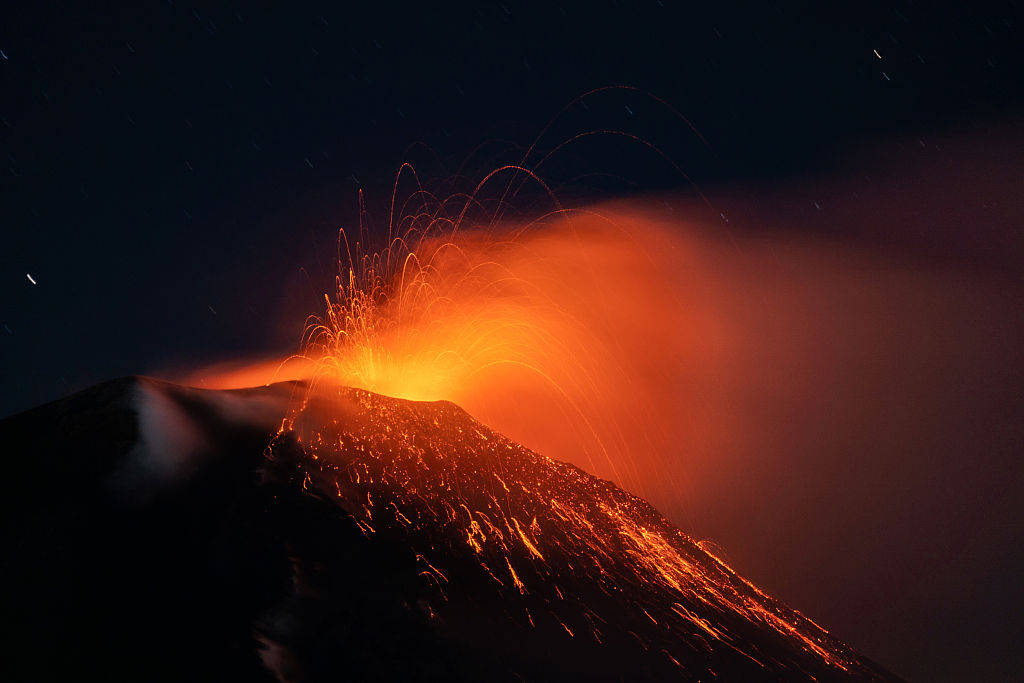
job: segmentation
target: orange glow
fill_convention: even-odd
[[[307,379],[311,373],[313,365],[303,357],[293,357],[283,361],[279,358],[266,359],[261,361],[229,362],[206,367],[185,376],[178,381],[188,385],[209,389],[232,389],[259,386],[283,381]]]
[[[671,277],[671,262],[686,253],[684,242],[653,219],[612,207],[588,211],[559,211],[524,226],[474,228],[430,213],[411,217],[388,251],[351,258],[341,272],[336,293],[325,297],[325,315],[312,319],[305,335],[305,358],[314,365],[314,376],[393,397],[415,400],[450,400],[501,431],[548,454],[570,460],[631,487],[640,485],[632,449],[665,450],[670,436],[664,431],[686,363],[714,353],[688,332],[703,311],[691,308],[686,319]],[[703,319],[697,327],[705,333],[718,323]]]
[[[724,347],[724,324],[703,292],[679,287],[678,269],[694,269],[702,244],[692,232],[684,238],[678,225],[635,205],[618,204],[573,211],[558,210],[529,223],[493,226],[444,213],[442,206],[405,217],[393,233],[390,250],[360,254],[361,244],[342,232],[337,290],[324,296],[324,314],[309,319],[299,356],[241,367],[213,368],[191,376],[189,383],[210,388],[234,388],[290,379],[323,380],[407,400],[450,400],[497,430],[552,457],[569,461],[633,490],[680,491],[679,467],[660,466],[685,448],[675,440],[685,431],[687,453],[696,454],[721,421],[696,419],[703,397],[686,395],[689,374],[712,366]],[[679,424],[682,405],[696,410]]]

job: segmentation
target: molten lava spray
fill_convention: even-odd
[[[527,226],[461,230],[449,228],[440,234],[435,224],[409,229],[382,252],[352,256],[344,246],[336,292],[325,296],[325,314],[312,319],[306,331],[303,357],[314,365],[313,376],[407,400],[450,400],[498,430],[553,457],[568,460],[636,490],[642,482],[633,453],[637,449],[669,456],[672,395],[684,385],[686,366],[711,352],[707,341],[693,338],[683,320],[679,289],[670,285],[673,269],[686,262],[682,243],[656,223],[609,207],[604,210],[557,212]],[[704,321],[696,327],[705,333],[716,326]],[[703,312],[689,308],[690,318]]]

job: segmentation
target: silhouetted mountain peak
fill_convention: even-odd
[[[409,402],[354,389],[290,383],[243,391],[205,392],[140,377],[112,382],[0,422],[0,440],[9,447],[8,528],[13,558],[2,565],[7,583],[20,589],[8,595],[6,612],[24,624],[15,638],[13,668],[30,678],[102,672],[113,678],[181,679],[224,676],[255,679],[558,680],[891,678],[811,621],[761,591],[641,499],[576,467],[533,452],[486,427],[452,402]]]

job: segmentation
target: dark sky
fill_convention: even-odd
[[[143,2],[130,5],[26,3],[9,10],[0,29],[0,145],[3,149],[0,265],[0,416],[106,379],[291,349],[313,301],[314,282],[330,271],[335,230],[358,221],[356,190],[364,190],[370,216],[383,216],[396,169],[406,157],[422,159],[433,178],[453,173],[478,144],[494,138],[528,145],[546,122],[580,93],[609,84],[626,84],[661,96],[690,120],[712,147],[709,151],[678,121],[638,92],[610,92],[574,108],[569,126],[546,140],[548,147],[579,129],[633,129],[669,152],[702,187],[765,187],[835,171],[834,152],[871,142],[950,134],[1018,116],[1022,92],[1019,17],[1013,3],[961,3],[956,11],[923,3],[736,3],[597,2],[574,6],[555,2],[530,11],[511,3],[449,7],[377,3],[282,4],[275,10],[253,9],[246,3],[205,6],[182,2]],[[600,172],[629,167],[629,179],[614,192],[685,190],[685,182],[666,164],[632,162],[629,152],[595,143],[578,146],[571,163],[550,170],[556,181],[568,181],[577,168]],[[482,153],[469,162],[475,172],[494,160]],[[899,166],[900,146],[888,153]]]

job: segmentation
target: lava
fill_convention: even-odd
[[[645,658],[648,674],[663,675],[672,668],[687,677],[720,672],[740,677],[849,675],[879,679],[887,676],[809,619],[765,594],[668,521],[646,502],[573,466],[544,457],[488,429],[450,401],[414,402],[324,383],[311,392],[267,450],[269,476],[293,482],[307,494],[347,512],[370,548],[396,546],[415,560],[420,610],[439,632],[459,641],[478,639],[465,615],[483,613],[494,619],[493,633],[516,632],[528,651],[533,640],[580,640],[621,657],[624,670]]]

